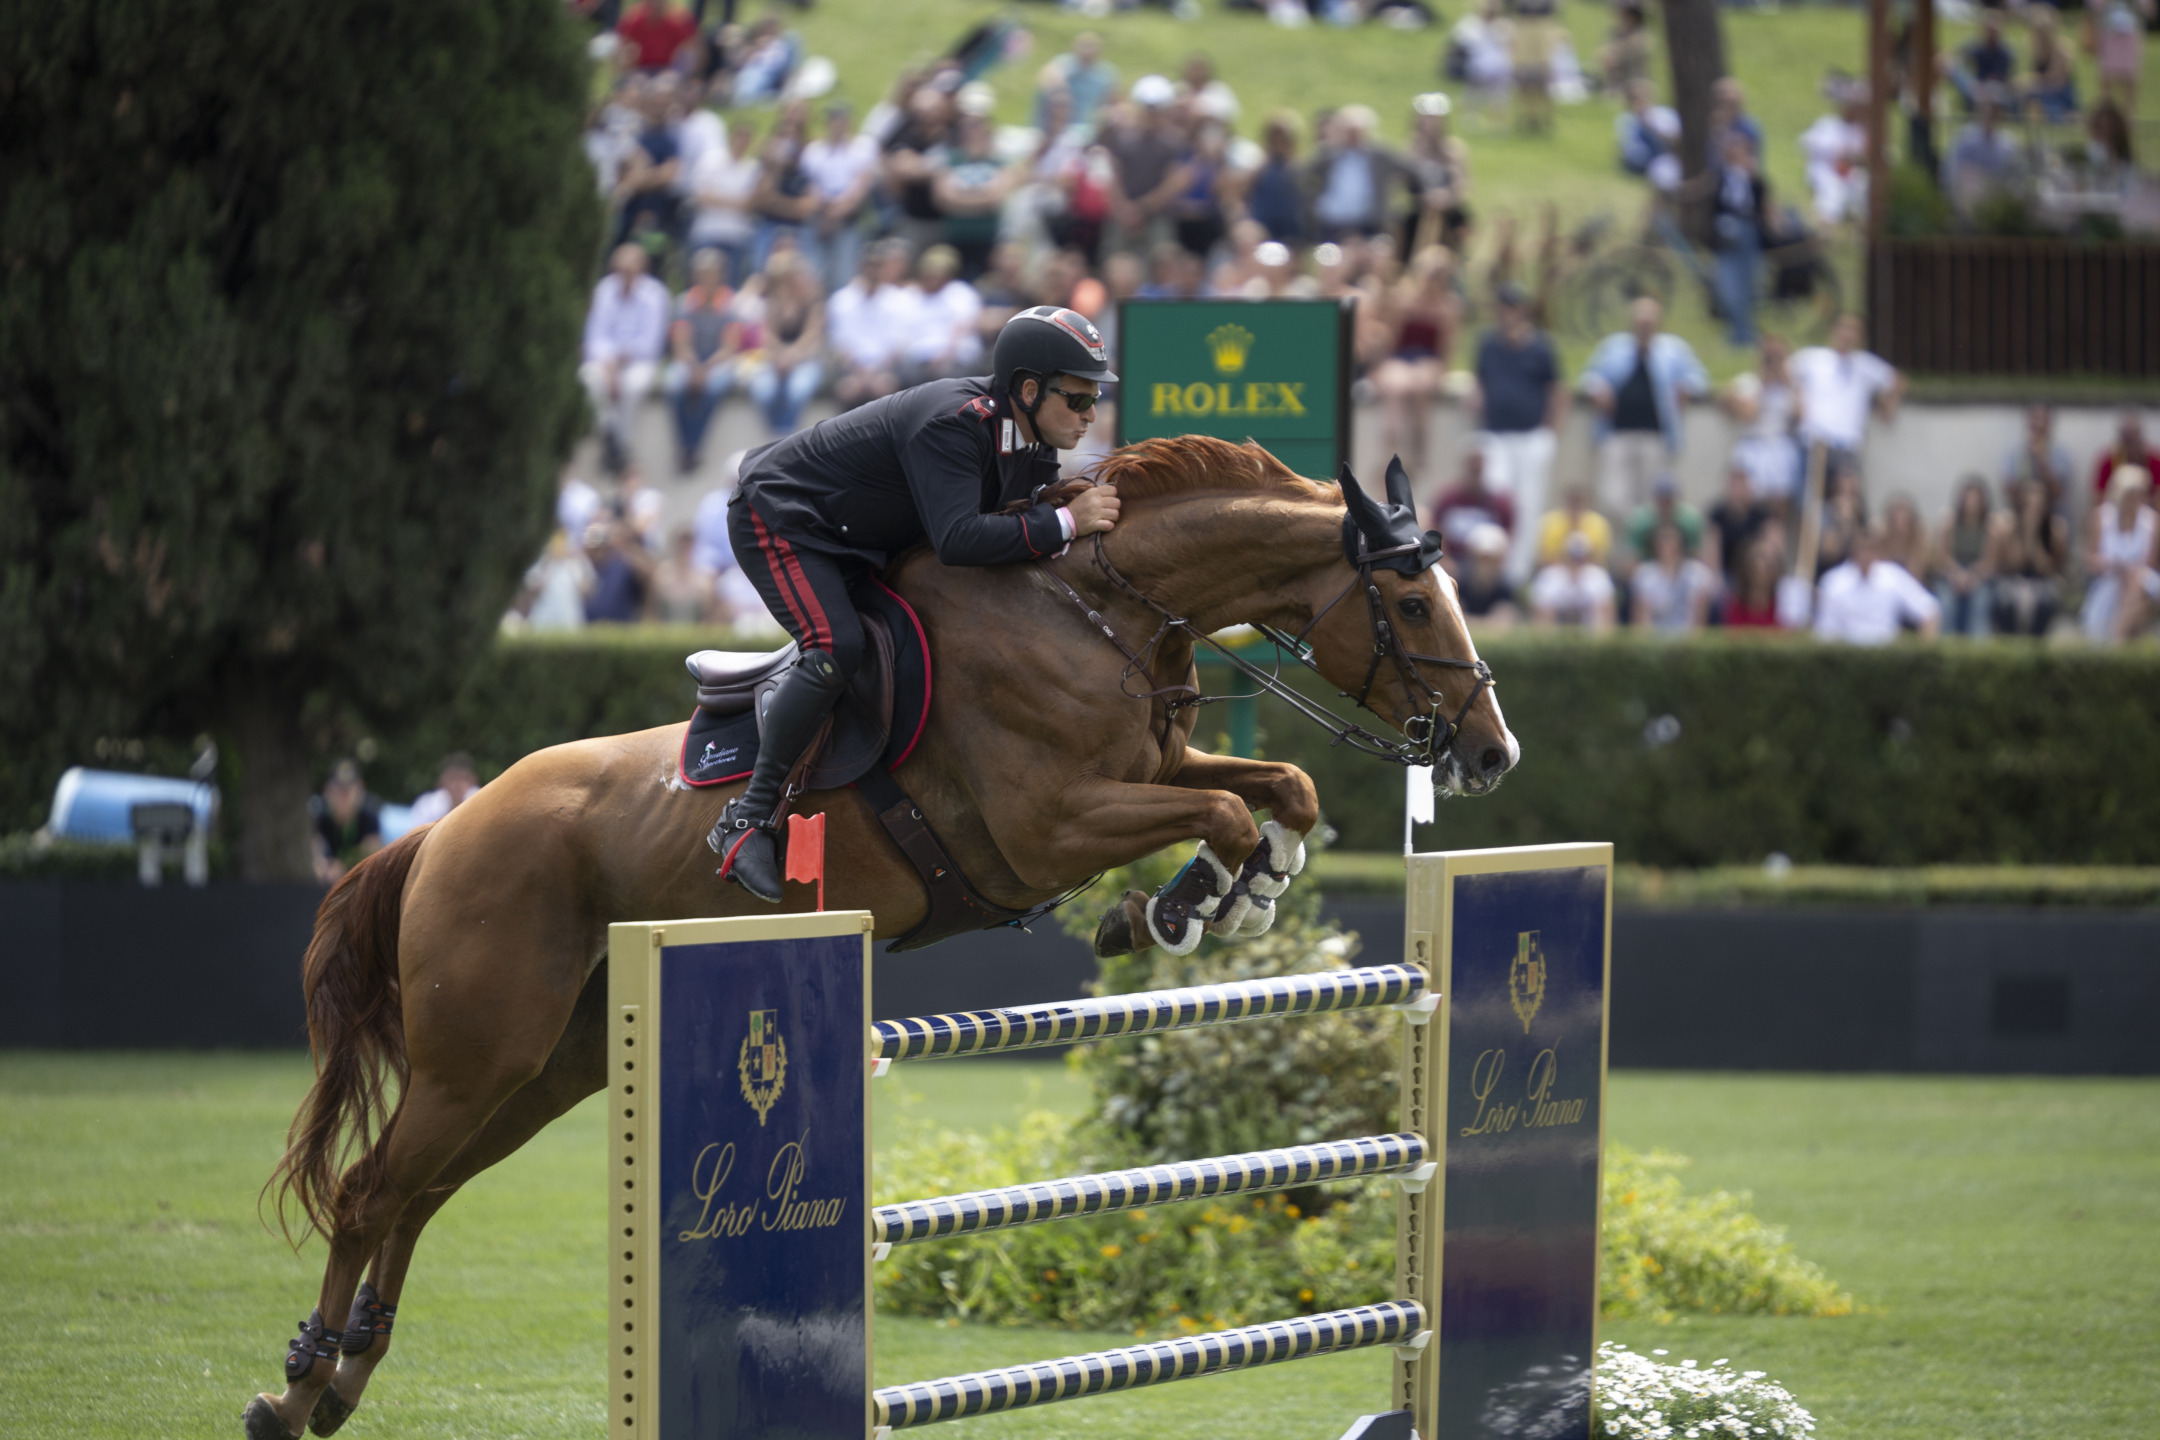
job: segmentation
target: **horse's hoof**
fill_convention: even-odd
[[[1129,890],[1102,915],[1092,944],[1096,958],[1113,958],[1134,953],[1136,935],[1145,936],[1143,913],[1148,897],[1139,890]]]
[[[324,1437],[334,1435],[354,1413],[357,1407],[346,1403],[338,1393],[334,1383],[324,1389],[311,1415],[308,1428],[315,1436]]]
[[[287,1430],[271,1404],[269,1397],[259,1394],[245,1409],[242,1417],[243,1429],[246,1440],[302,1440],[295,1433]]]

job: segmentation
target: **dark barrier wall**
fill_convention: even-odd
[[[1611,1063],[1633,1068],[2160,1074],[2160,910],[1622,910],[1614,916]],[[298,970],[321,892],[306,886],[214,886],[202,891],[89,882],[0,882],[0,1045],[19,1047],[286,1047],[305,1043]],[[880,1018],[1076,997],[1096,974],[1087,946],[1045,923],[1032,934],[1002,931],[960,937],[928,951],[874,958],[875,1008]],[[1400,954],[1403,906],[1387,899],[1329,901],[1328,912],[1362,936],[1368,961]]]

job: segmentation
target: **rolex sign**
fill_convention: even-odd
[[[1129,300],[1122,303],[1119,318],[1118,440],[1121,444],[1145,438],[1201,433],[1235,441],[1255,439],[1292,469],[1311,478],[1331,479],[1349,452],[1351,310],[1332,300]]]

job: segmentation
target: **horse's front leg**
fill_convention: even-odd
[[[1275,900],[1305,864],[1304,838],[1318,822],[1317,793],[1309,777],[1295,766],[1189,751],[1171,783],[1229,791],[1254,810],[1267,810],[1272,818],[1259,827],[1259,843],[1243,861],[1206,925],[1207,930],[1227,938],[1261,935],[1273,924]]]

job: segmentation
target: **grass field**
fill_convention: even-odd
[[[1689,1185],[1753,1189],[1757,1209],[1862,1298],[1866,1313],[1838,1320],[1693,1319],[1670,1326],[1607,1326],[1607,1338],[1772,1372],[1817,1412],[1824,1437],[2099,1439],[2151,1433],[2160,1357],[2160,1081],[1623,1075],[1612,1082],[1610,1138],[1696,1156]],[[315,1293],[320,1247],[296,1258],[256,1223],[254,1201],[307,1072],[296,1056],[0,1055],[0,1437],[234,1436],[240,1404],[275,1377],[284,1341]],[[594,1437],[601,1433],[600,1107],[588,1104],[475,1185],[440,1217],[417,1258],[392,1357],[347,1433],[356,1436]],[[1325,1440],[1382,1399],[1384,1360],[1358,1354],[968,1424],[983,1439],[1116,1433]],[[940,1124],[981,1128],[1035,1107],[1077,1115],[1087,1098],[1062,1067],[1014,1061],[905,1067],[878,1092],[882,1107]],[[878,1325],[878,1378],[889,1382],[1124,1342],[1123,1337],[949,1327],[888,1319]]]

